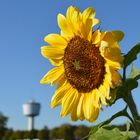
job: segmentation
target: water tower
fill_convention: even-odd
[[[38,116],[40,112],[40,108],[41,108],[40,104],[34,101],[35,100],[30,100],[30,101],[24,104],[23,105],[23,111],[24,115],[28,117],[28,130],[30,131],[34,129],[34,120],[35,116]]]

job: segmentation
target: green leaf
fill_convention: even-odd
[[[130,127],[130,124],[127,123],[127,131],[125,132],[126,131],[121,132],[119,129],[114,126],[108,125],[112,122],[111,121],[118,117],[123,116],[128,117],[127,109],[127,105],[124,109],[118,112],[111,117],[107,120],[102,122],[97,125],[94,126],[91,130],[88,137],[89,137],[88,140],[132,140],[132,138],[136,137],[136,133],[132,132],[129,131]],[[129,118],[130,120],[130,117]]]
[[[139,80],[140,78],[140,69],[137,69],[134,64],[132,64],[131,73],[130,71],[129,78],[134,78],[135,80]]]
[[[133,140],[137,140],[136,136],[137,136],[135,132],[133,131],[130,131],[126,132],[121,132],[124,136],[128,136]]]
[[[124,67],[126,67],[132,63],[133,61],[137,59],[137,56],[140,52],[140,43],[136,44],[124,57],[125,57],[124,62]]]
[[[109,124],[116,118],[121,116],[125,116],[126,118],[127,114],[126,116],[127,112],[127,105],[124,109],[118,112],[112,116],[108,119],[94,126],[91,130],[89,134],[89,135],[97,132],[100,128],[105,127],[107,128],[108,124]],[[113,126],[112,125],[112,127],[113,127]]]
[[[104,126],[100,128],[98,128],[98,130],[94,133],[93,133],[90,135],[88,140],[131,140],[131,139],[128,134],[129,133],[126,133],[122,134],[119,129],[113,126],[107,125]]]
[[[107,124],[105,123],[109,120],[105,121],[104,121],[100,123],[97,125],[96,125],[91,129],[90,134],[95,133],[97,130],[98,132],[98,129],[104,125],[105,124]]]

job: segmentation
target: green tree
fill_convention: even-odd
[[[12,138],[10,138],[14,136],[12,136],[14,132],[12,129],[8,129],[5,134],[5,135],[3,139],[6,140],[12,140]]]
[[[74,135],[76,139],[81,139],[87,136],[88,136],[89,132],[91,128],[88,127],[83,125],[79,125],[81,126],[78,126],[76,130],[74,131]],[[86,138],[84,139],[86,140]]]
[[[70,140],[74,140],[74,133],[73,135],[74,129],[75,127],[72,126],[68,124],[65,124],[63,125],[58,128],[54,128],[51,132],[51,138],[59,139]]]
[[[48,128],[43,128],[45,129],[40,130],[37,135],[37,138],[41,140],[48,140],[49,138],[49,132]]]
[[[8,119],[8,118],[1,113],[0,114],[0,138],[4,137],[6,130],[6,126]]]
[[[21,131],[18,130],[14,132],[14,138],[17,139],[23,139],[24,137],[24,133],[25,132]]]
[[[37,138],[37,135],[38,131],[37,130],[34,130],[30,131],[26,131],[24,134],[24,138],[28,138],[33,139]]]
[[[73,138],[73,133],[71,125],[69,125],[65,124],[67,125],[62,125],[60,128],[60,134],[62,134],[62,137],[66,140],[72,140]]]
[[[61,137],[59,132],[59,128],[57,127],[53,128],[50,132],[50,138],[53,139],[60,139]]]

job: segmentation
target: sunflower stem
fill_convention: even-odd
[[[126,99],[125,97],[125,102],[126,102],[131,112],[133,118],[134,124],[133,123],[135,130],[135,131],[138,137],[140,137],[140,117],[138,113],[137,108],[131,93],[129,94],[128,95]]]
[[[126,67],[124,65],[123,70],[123,82],[125,82],[126,78]]]
[[[133,123],[135,130],[136,133],[139,139],[140,139],[140,119],[139,112],[138,114],[137,108],[132,95],[131,92],[127,94],[125,93],[123,94],[123,98],[126,103],[128,106],[131,112],[133,119]],[[126,68],[124,65],[123,72],[123,82],[127,81],[126,80]]]

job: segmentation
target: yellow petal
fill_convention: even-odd
[[[77,121],[78,119],[77,112],[77,108],[79,101],[80,97],[80,93],[76,92],[76,96],[75,99],[72,110],[71,109],[70,116],[72,121]]]
[[[62,59],[58,60],[60,59],[49,59],[49,61],[50,61],[52,65],[57,66],[59,66],[63,64],[63,60]]]
[[[91,94],[92,93],[88,93],[86,94],[85,94],[83,102],[83,105],[84,115],[87,120],[91,122],[95,121],[97,119],[99,111],[98,113],[98,110],[100,110],[95,108],[97,107],[95,107],[92,99],[94,99],[90,97],[92,97]]]
[[[90,113],[91,103],[91,99],[89,95],[87,95],[91,93],[89,93],[84,95],[83,104],[83,109],[85,118],[88,120],[90,119]]]
[[[62,59],[64,55],[64,49],[60,49],[59,47],[49,46],[44,46],[42,47],[41,48],[41,53],[45,58],[54,59]]]
[[[53,85],[57,82],[64,72],[64,66],[62,65],[58,67],[56,67],[52,69],[41,79],[40,83],[42,84],[46,84],[51,83],[49,84]]]
[[[95,14],[95,10],[91,7],[90,7],[86,9],[85,9],[83,13],[82,14],[83,20],[85,24],[86,22],[86,20],[89,19],[93,19],[94,18],[96,13]]]
[[[80,23],[79,25],[80,20],[79,16],[79,12],[78,12],[75,10],[72,15],[70,22],[71,27],[74,34],[77,35],[81,35],[79,34],[80,32]]]
[[[97,30],[93,33],[92,38],[92,42],[93,44],[97,44],[100,40],[101,36],[101,34],[99,30]]]
[[[101,32],[101,41],[103,39],[106,34],[106,32]]]
[[[86,20],[86,23],[81,23],[80,27],[81,25],[81,34],[83,35],[80,35],[84,38],[89,40],[90,41],[91,41],[92,33],[92,21],[93,20],[90,19]]]
[[[100,20],[95,18],[92,20],[92,27],[101,22],[100,21]]]
[[[111,45],[113,46],[106,47],[104,50],[104,58],[105,56],[108,60],[109,59],[113,61],[120,62],[120,64],[122,64],[124,59],[122,55],[121,54],[120,48],[118,44],[119,43],[115,43],[113,44]]]
[[[106,72],[104,80],[105,81],[110,85],[111,81],[111,74],[109,65],[106,63],[105,65],[106,71],[105,69]]]
[[[51,103],[51,108],[53,108],[61,104],[62,102],[63,97],[68,93],[66,92],[70,89],[70,85],[68,83],[64,82],[61,86],[60,88],[56,89],[55,93],[52,98]]]
[[[68,84],[65,76],[63,76],[59,79],[56,89],[57,91],[60,87],[61,89],[63,85],[67,84],[67,86],[70,86],[70,84]]]
[[[113,61],[109,59],[105,58],[106,61],[109,66],[117,70],[121,69],[121,64],[119,62]]]
[[[68,23],[66,19],[62,14],[58,14],[58,24],[60,28],[63,32],[64,33],[68,36],[70,36],[72,38],[74,35],[71,29],[71,28]]]
[[[72,108],[71,114],[70,112],[70,117],[72,121],[77,121],[78,120],[77,113],[77,105],[73,105],[76,107]]]
[[[71,36],[69,36],[66,34],[61,30],[60,32],[61,36],[65,37],[65,39],[69,42],[71,40]]]
[[[67,21],[71,27],[72,32],[77,35],[79,34],[79,21],[80,23],[79,18],[79,13],[80,13],[79,9],[78,9],[75,7],[70,6],[67,11],[66,16]]]
[[[117,73],[119,72],[115,70],[111,68],[110,68],[112,80],[112,88],[114,88],[120,85],[121,85],[122,81],[122,79],[119,73]]]
[[[44,39],[44,41],[50,44],[50,45],[58,47],[59,46],[63,49],[65,49],[67,45],[67,42],[65,38],[57,34],[51,34],[47,35]]]
[[[93,106],[91,109],[91,112],[89,122],[95,122],[97,119],[99,115],[99,108],[97,108]]]
[[[100,96],[98,91],[99,90],[95,89],[91,92],[91,98],[93,105],[94,106],[98,108],[100,108],[100,104],[99,101],[100,103],[99,98]]]
[[[81,95],[80,100],[79,98],[79,102],[77,108],[77,115],[80,120],[84,120],[85,116],[84,118],[83,108],[83,104],[84,94],[80,93]]]
[[[103,104],[106,105],[107,105],[106,98],[106,90],[104,86],[102,85],[100,85],[99,90],[98,90],[100,95],[100,99]]]
[[[76,90],[71,87],[67,92],[65,96],[63,97],[62,101],[62,105],[61,116],[64,117],[68,114],[69,114],[73,107],[75,107],[74,104],[77,97],[77,93]]]
[[[123,39],[124,35],[125,34],[121,31],[113,31],[111,32],[113,35],[115,40],[117,41],[121,41]]]
[[[71,19],[74,14],[72,13],[76,13],[76,14],[80,12],[78,8],[76,7],[70,6],[67,10],[66,14],[66,18],[69,20],[71,20]]]
[[[109,97],[110,89],[110,84],[106,78],[103,83],[103,87],[104,86],[106,92],[105,92],[104,96],[108,99],[111,97]]]
[[[111,44],[117,41],[117,42],[121,41],[124,35],[124,33],[120,31],[109,31],[111,32],[106,32],[106,33],[103,39],[104,40],[110,43]]]
[[[113,35],[111,32],[106,32],[106,33],[103,39],[105,41],[109,43],[107,44],[111,44],[115,42]]]
[[[74,10],[74,7],[73,6],[69,6],[66,13],[66,18],[69,19],[70,19]]]
[[[82,14],[83,23],[85,24],[87,22],[85,21],[91,19],[92,25],[92,27],[99,23],[100,21],[99,20],[94,18],[96,13],[95,14],[95,10],[91,7],[90,7],[86,9],[85,9],[83,13]]]
[[[69,6],[66,13],[66,18],[69,19],[70,19],[72,14],[74,10],[74,7],[73,6]]]
[[[120,47],[118,43],[119,42],[113,42],[111,45],[110,42],[105,41],[101,41],[101,45],[99,49],[100,49],[101,54],[106,60],[109,65],[110,66],[115,68],[116,69],[120,69],[122,66],[124,58],[121,54]]]
[[[105,48],[109,46],[108,42],[101,40],[100,43],[100,45],[99,49],[102,56],[104,57],[104,54]]]

